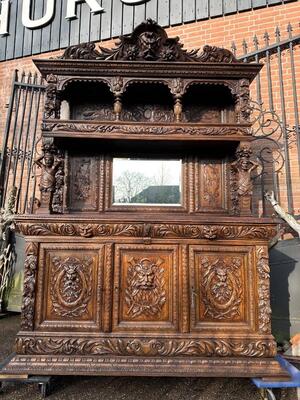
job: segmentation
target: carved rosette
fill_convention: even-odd
[[[222,259],[215,257],[208,257],[206,256],[201,259],[201,264],[203,271],[203,277],[201,283],[202,300],[205,308],[204,313],[204,317],[208,317],[217,320],[234,320],[241,317],[240,306],[243,300],[243,291],[241,279],[241,275],[242,259],[239,257],[227,257]]]
[[[68,257],[63,260],[59,257],[53,257],[52,260],[53,265],[52,270],[52,274],[50,286],[50,294],[52,305],[52,313],[61,317],[70,318],[79,317],[87,313],[89,304],[92,294],[92,257],[86,257],[82,260],[74,257]]]
[[[127,315],[134,319],[142,315],[150,317],[157,316],[161,313],[163,307],[166,302],[166,297],[164,273],[165,271],[162,265],[165,262],[160,258],[154,261],[147,258],[139,259],[132,258],[129,262],[129,266],[127,276],[127,286],[125,292],[125,301],[128,308]]]
[[[276,227],[272,226],[239,225],[235,226],[229,225],[206,225],[162,224],[120,224],[116,223],[96,224],[87,224],[63,222],[61,223],[27,223],[19,222],[17,225],[17,231],[27,236],[65,236],[92,237],[113,236],[136,237],[145,237],[145,229],[147,226],[147,237],[156,238],[179,238],[202,239],[216,240],[217,239],[266,239],[273,238],[277,233]]]
[[[26,258],[24,264],[24,276],[23,299],[21,311],[21,330],[26,331],[32,331],[34,326],[34,319],[35,299],[36,277],[37,270],[38,252],[38,244],[34,243],[29,243],[26,249]]]
[[[49,355],[98,355],[164,357],[196,356],[211,357],[273,357],[276,353],[276,344],[274,341],[259,339],[255,340],[223,339],[198,339],[193,340],[155,339],[146,339],[126,338],[112,339],[108,338],[98,339],[72,338],[57,338],[37,337],[33,338],[23,337],[19,337],[16,341],[16,350],[18,354]]]
[[[257,261],[258,283],[258,323],[259,331],[265,334],[271,333],[271,318],[270,295],[270,269],[268,260],[268,251],[266,247],[261,246],[257,248]]]

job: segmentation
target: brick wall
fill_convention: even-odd
[[[233,40],[237,45],[237,55],[242,54],[242,42],[245,38],[249,46],[248,52],[254,51],[253,34],[257,35],[261,47],[264,47],[263,34],[268,30],[270,37],[270,43],[275,43],[275,27],[279,26],[283,39],[287,37],[286,29],[289,22],[294,28],[294,35],[300,35],[299,19],[300,11],[300,1],[236,14],[204,21],[191,23],[167,29],[170,36],[179,36],[186,49],[199,48],[207,44],[230,48]],[[4,132],[6,110],[6,106],[9,100],[11,82],[14,69],[27,72],[34,72],[35,68],[31,57],[0,63],[0,132]],[[290,57],[286,51],[283,56],[283,69],[285,101],[287,108],[287,121],[291,126],[295,124],[295,117],[292,87]],[[294,143],[290,153],[295,212],[300,214],[300,184],[297,147]],[[278,61],[276,56],[272,56],[272,76],[274,96],[274,104],[275,110],[281,113],[280,91],[280,83],[278,75]],[[264,68],[261,75],[262,94],[264,103],[268,108],[268,90],[266,74],[266,68]],[[296,67],[297,85],[297,93],[300,94],[300,52],[299,48],[294,53]],[[60,51],[39,55],[34,58],[46,58],[60,55]],[[284,171],[279,177],[282,189],[285,185],[285,176]],[[113,47],[113,39],[100,44],[106,47]],[[256,86],[255,81],[252,86],[252,93],[254,98],[256,93]],[[283,194],[281,201],[286,205],[286,198]]]

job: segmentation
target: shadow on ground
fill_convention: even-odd
[[[155,378],[101,377],[57,377],[53,383],[52,388],[52,393],[47,399],[52,400],[95,400],[99,399],[112,400],[232,400],[260,400],[261,398],[257,390],[248,379],[180,378]],[[18,315],[13,315],[0,320],[0,360],[1,362],[12,352],[15,335],[19,328],[19,321],[20,319]],[[41,399],[37,386],[33,384],[27,385],[20,383],[5,383],[0,396],[0,400],[34,400]],[[289,400],[295,400],[295,392],[291,393],[284,399]]]

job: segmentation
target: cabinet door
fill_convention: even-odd
[[[115,256],[114,297],[113,322],[113,331],[144,331],[151,332],[164,330],[173,332],[178,330],[178,247],[169,245],[117,245]]]
[[[101,330],[102,302],[101,295],[103,268],[103,247],[98,245],[88,245],[77,243],[79,244],[41,244],[38,275],[37,303],[36,316],[36,329],[47,330],[52,330],[57,329],[62,330],[97,331]]]
[[[254,248],[250,246],[221,245],[219,246],[191,246],[190,251],[190,258],[191,330],[196,331],[236,331],[240,333],[244,331],[253,331],[255,328],[255,311],[253,297],[255,285],[255,269]],[[251,295],[252,303],[250,300]]]

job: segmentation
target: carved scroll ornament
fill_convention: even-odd
[[[187,356],[230,357],[234,356],[251,357],[273,357],[276,353],[276,343],[271,340],[266,340],[260,339],[256,340],[220,339],[177,340],[171,339],[142,339],[128,338],[110,339],[58,338],[49,338],[45,337],[35,338],[17,338],[16,345],[17,354],[23,354],[84,355],[104,355],[127,356],[139,356],[166,357]]]
[[[271,333],[271,318],[270,295],[270,269],[268,261],[268,249],[262,246],[257,248],[257,261],[258,279],[259,277],[258,286],[258,320],[259,328],[260,332],[265,333]]]
[[[120,41],[115,48],[111,49],[101,47],[99,52],[93,43],[87,43],[69,47],[60,58],[65,59],[111,60],[136,61],[160,61],[169,62],[180,61],[185,62],[230,63],[239,63],[231,51],[213,46],[204,46],[202,53],[198,54],[198,50],[187,51],[179,41],[178,37],[172,38],[168,38],[166,31],[151,19],[147,19],[146,21],[137,26],[131,35],[127,36],[121,36]]]
[[[40,223],[42,222],[27,223],[19,222],[17,225],[17,230],[24,235],[33,236],[65,236],[92,237],[113,236],[136,237],[172,238],[208,239],[212,240],[219,239],[232,239],[236,238],[245,239],[262,239],[273,238],[277,233],[275,226],[236,225],[238,226],[224,225],[193,225],[171,224],[116,224],[112,223],[98,224],[66,223]]]

